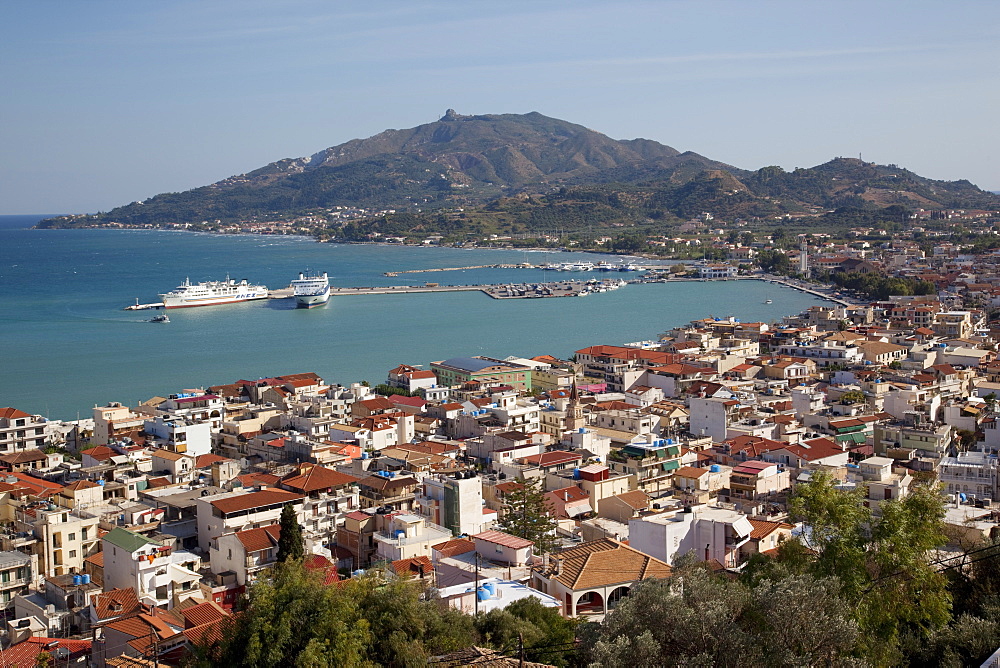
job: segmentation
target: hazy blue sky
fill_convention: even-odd
[[[351,3],[322,0],[72,1],[2,0],[0,16],[0,213],[95,212],[164,192],[190,189],[285,158],[307,155],[350,139],[433,121],[451,107],[462,114],[538,112],[585,125],[616,138],[644,137],[752,170],[773,163],[788,169],[816,165],[840,154],[904,166],[930,178],[970,180],[986,189],[1000,189],[1000,133],[995,129],[1000,100],[1000,2],[838,1],[739,2],[427,1]]]

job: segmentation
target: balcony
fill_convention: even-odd
[[[0,591],[23,587],[30,585],[30,578],[26,577],[22,577],[8,581],[0,582]]]
[[[412,536],[405,536],[396,537],[395,532],[390,532],[382,531],[375,534],[374,537],[375,541],[385,542],[391,545],[396,545],[401,546],[418,544],[431,541],[444,541],[449,539],[453,536],[452,532],[444,527],[425,520],[424,525],[419,532]]]

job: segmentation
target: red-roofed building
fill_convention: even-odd
[[[91,627],[121,618],[141,613],[144,609],[133,587],[127,588],[117,588],[98,594],[90,599],[89,612]]]
[[[313,554],[306,556],[303,562],[304,567],[309,571],[319,573],[322,579],[321,581],[323,585],[328,586],[340,582],[340,577],[337,570],[337,565],[323,555]]]
[[[570,486],[545,493],[546,501],[550,508],[550,512],[556,519],[572,519],[593,512],[590,496],[581,488],[574,486]]]
[[[434,387],[437,383],[437,376],[432,370],[422,370],[410,365],[402,364],[390,370],[388,374],[387,384],[392,387],[397,387],[406,390],[412,394],[421,390]]]
[[[490,530],[471,536],[476,546],[476,550],[483,558],[496,563],[507,564],[514,566],[523,566],[531,560],[534,542],[499,531]]]
[[[213,537],[209,551],[212,572],[217,575],[228,572],[234,573],[238,585],[245,586],[256,580],[261,571],[271,568],[276,562],[280,529],[278,523],[267,526],[224,534]]]
[[[828,438],[814,438],[800,443],[768,451],[761,456],[764,461],[776,463],[795,469],[826,467],[841,467],[848,464],[850,453],[845,447]]]
[[[728,501],[736,503],[742,508],[749,509],[771,497],[776,494],[788,491],[790,487],[790,471],[779,464],[756,460],[751,460],[737,464],[733,469],[730,475],[730,483]]]
[[[106,659],[122,655],[138,658],[152,656],[155,651],[161,655],[185,644],[186,639],[181,633],[183,629],[183,621],[173,616],[161,615],[155,609],[148,613],[141,613],[112,622],[101,628],[101,637],[95,643],[93,652],[95,661],[101,664]]]
[[[434,576],[435,572],[430,559],[426,556],[417,556],[391,562],[390,567],[390,571],[398,577],[408,579],[413,578],[424,581],[424,586],[434,586]]]
[[[435,562],[442,558],[448,558],[476,551],[476,545],[474,541],[466,538],[457,538],[452,540],[447,541],[432,546],[432,560]]]
[[[408,397],[400,395],[393,395],[388,398],[397,410],[416,415],[422,413],[425,409],[427,405],[427,401],[423,397],[417,396]]]
[[[753,528],[749,541],[740,547],[741,559],[745,560],[755,553],[766,553],[777,548],[780,542],[790,539],[792,535],[793,525],[782,522],[775,522],[753,519],[748,519]]]
[[[359,479],[324,467],[310,464],[300,464],[297,470],[284,477],[279,484],[282,489],[301,494],[305,497],[303,511],[307,519],[304,529],[308,537],[324,538],[333,534],[344,513],[360,508],[359,487]]]
[[[563,451],[556,450],[535,455],[531,455],[517,460],[517,463],[528,467],[534,467],[540,469],[546,473],[560,468],[564,468],[573,465],[580,465],[583,460],[582,456],[579,452]]]
[[[88,640],[77,640],[65,638],[31,637],[0,651],[0,666],[7,668],[36,668],[41,665],[64,666],[89,666],[92,649],[92,642]],[[51,664],[44,664],[42,655],[47,655],[51,659]]]
[[[237,492],[197,498],[198,538],[199,547],[207,552],[211,545],[212,538],[247,527],[257,527],[275,524],[279,519],[284,505],[291,503],[295,509],[300,524],[305,524],[302,495],[279,489],[268,489],[254,492]]]

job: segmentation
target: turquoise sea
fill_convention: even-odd
[[[335,297],[324,307],[297,311],[290,300],[275,300],[171,311],[168,325],[145,322],[158,311],[122,311],[137,299],[148,304],[189,276],[192,281],[245,277],[273,288],[284,287],[303,270],[327,271],[336,286],[499,283],[552,280],[552,271],[490,269],[383,276],[385,271],[504,263],[599,260],[594,254],[323,244],[302,237],[216,236],[181,232],[114,230],[26,230],[43,216],[0,216],[0,404],[58,419],[90,415],[92,406],[114,400],[130,404],[183,389],[304,371],[316,371],[329,382],[384,381],[387,371],[400,363],[424,365],[453,356],[568,355],[585,346],[650,339],[673,326],[708,315],[771,321],[817,303],[812,296],[759,281],[636,285],[584,298],[497,301],[479,292]]]

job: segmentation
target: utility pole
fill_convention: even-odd
[[[523,639],[523,633],[519,632],[518,635],[518,651],[519,667],[523,668],[525,664],[525,653]]]
[[[474,596],[475,615],[478,615],[479,609],[479,586],[480,564],[480,555],[477,550],[475,557],[476,574]]]

